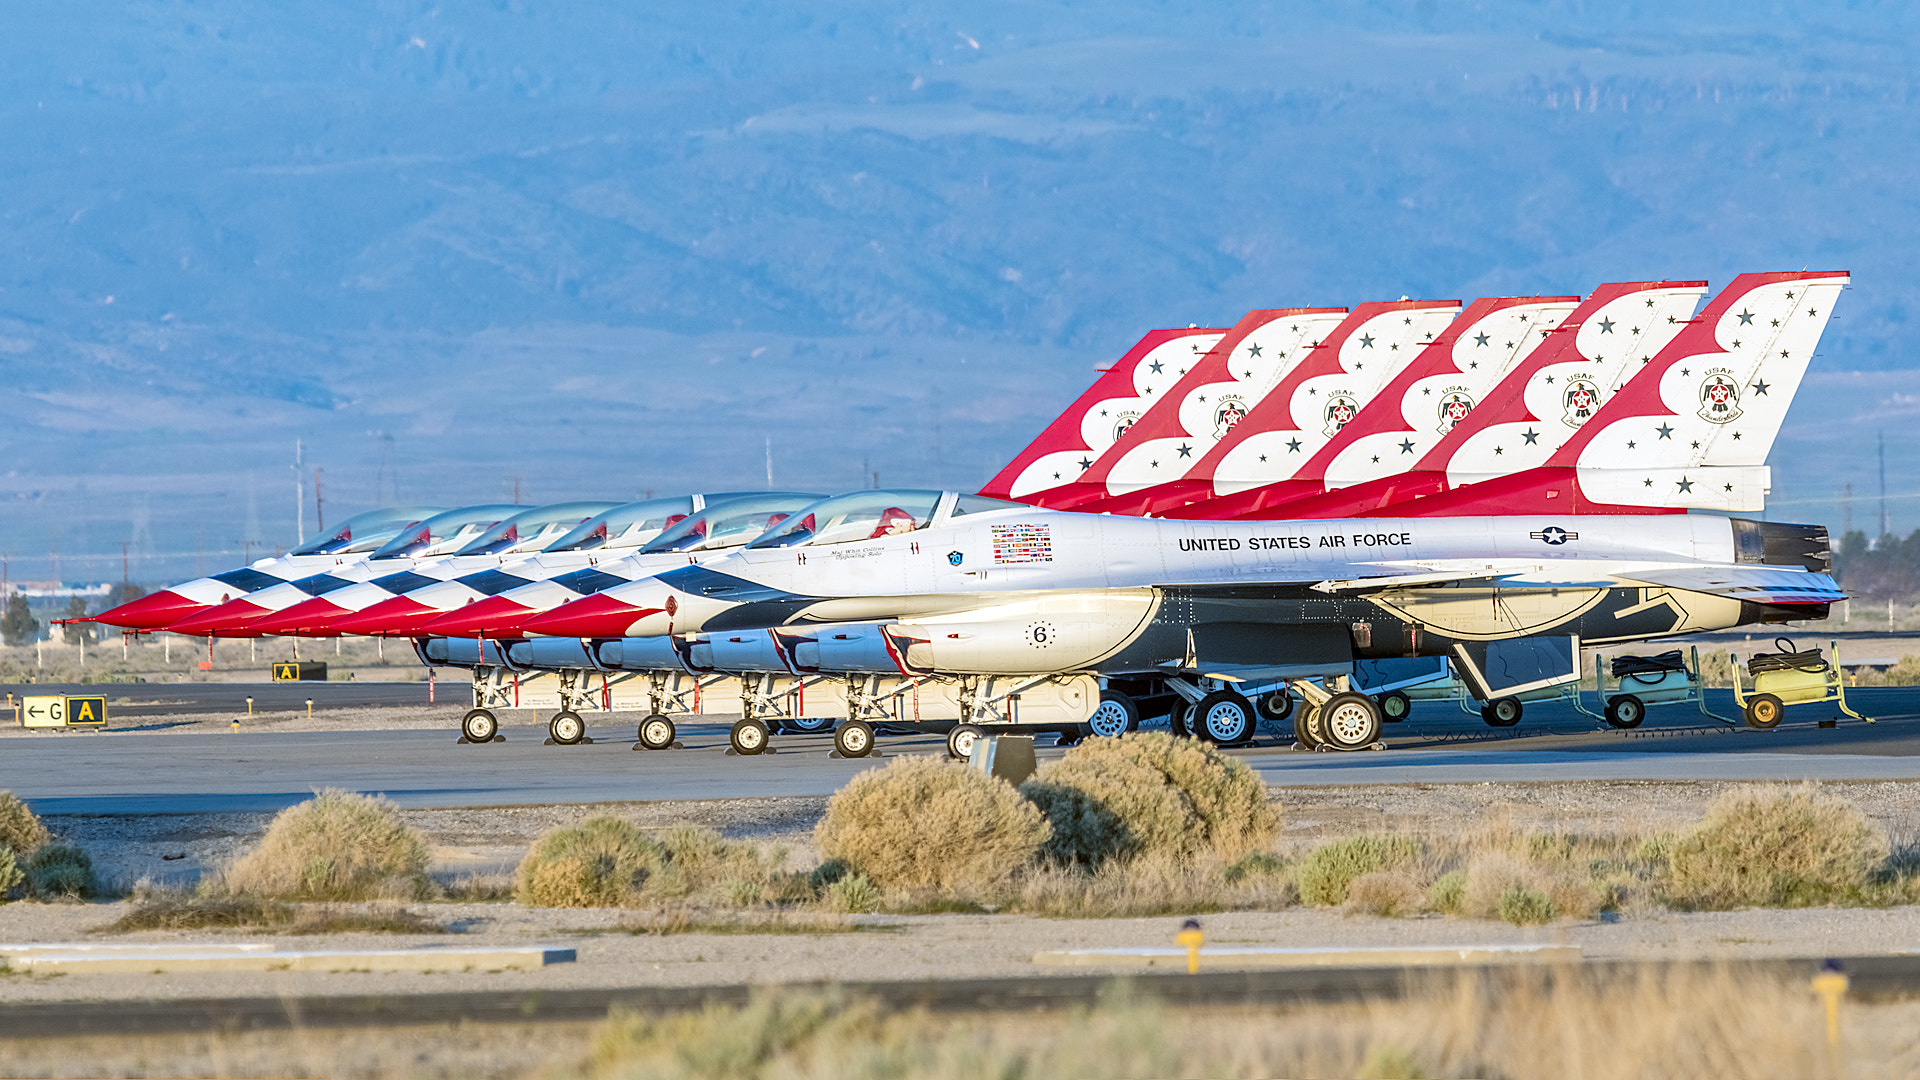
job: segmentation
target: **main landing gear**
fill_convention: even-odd
[[[460,743],[481,743],[504,742],[506,737],[498,732],[499,726],[496,716],[490,711],[483,708],[476,708],[469,711],[462,719]]]

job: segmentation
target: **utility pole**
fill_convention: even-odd
[[[524,477],[518,476],[510,476],[513,486],[513,505],[517,506],[521,504],[521,484]]]
[[[316,506],[316,530],[323,538],[325,535],[321,477],[324,469],[316,466],[313,471]]]
[[[1880,432],[1878,440],[1879,487],[1879,536],[1885,536],[1889,534],[1889,524],[1886,503],[1886,489],[1884,433]]]
[[[1843,537],[1853,530],[1853,495],[1852,486],[1850,482],[1843,485],[1842,494],[1842,529]]]
[[[130,541],[123,541],[121,546],[123,550],[123,584],[130,584],[129,553]]]
[[[296,454],[293,468],[296,484],[297,543],[304,547],[304,467],[303,442],[296,438]]]
[[[771,491],[773,487],[773,461],[771,453],[770,435],[765,437],[765,469],[767,490]]]

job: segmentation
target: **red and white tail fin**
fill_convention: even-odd
[[[1662,513],[1699,509],[1750,512],[1763,508],[1771,476],[1764,463],[1838,296],[1849,280],[1844,271],[1742,274],[1648,361],[1539,468],[1473,483],[1422,501],[1419,512],[1451,514],[1558,512]]]
[[[1210,328],[1159,329],[1149,332],[980,491],[981,495],[1041,503],[1040,494],[1073,482],[1180,379],[1178,370],[1188,368],[1217,342],[1226,331]]]
[[[1211,448],[1182,483],[1150,489],[1139,505],[1124,507],[1133,512],[1163,513],[1212,498],[1290,479],[1298,468],[1356,417],[1381,386],[1412,361],[1462,310],[1458,301],[1395,301],[1361,304],[1311,350],[1235,428]]]
[[[1447,463],[1457,460],[1482,462],[1490,475],[1521,470],[1543,463],[1636,370],[1678,333],[1705,293],[1705,282],[1610,283],[1597,288],[1532,349],[1450,430],[1415,447],[1423,452],[1411,469],[1354,481],[1337,466],[1329,470],[1325,493],[1285,507],[1289,517],[1334,518],[1389,511],[1410,516],[1421,514],[1421,498],[1448,490]],[[1478,330],[1458,335],[1478,347]],[[1467,323],[1472,311],[1455,325]],[[1363,464],[1373,467],[1370,453]]]
[[[1049,507],[1112,510],[1105,502],[1111,497],[1182,479],[1216,442],[1231,433],[1348,314],[1345,308],[1264,309],[1249,313],[1197,363],[1184,372],[1179,383],[1126,433],[1083,477],[1074,495]]]

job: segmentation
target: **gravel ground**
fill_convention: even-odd
[[[1030,958],[1043,949],[1167,944],[1178,923],[1174,918],[1079,920],[1012,915],[855,916],[847,933],[631,935],[617,928],[634,916],[625,911],[527,909],[511,903],[432,903],[415,906],[458,936],[356,935],[268,938],[246,933],[140,933],[122,941],[275,940],[280,949],[519,944],[572,944],[580,960],[536,971],[483,974],[315,973],[16,976],[0,980],[0,1000],[359,993],[1013,975],[1044,973]],[[1215,914],[1205,919],[1212,942],[1327,946],[1571,941],[1594,957],[1647,958],[1800,956],[1889,952],[1920,948],[1920,906],[1885,910],[1744,911],[1721,913],[1632,913],[1535,929],[1447,917],[1379,919],[1312,910]],[[1441,835],[1505,820],[1520,828],[1598,833],[1676,827],[1696,819],[1725,783],[1586,782],[1570,784],[1381,785],[1275,791],[1287,819],[1281,847],[1298,851],[1327,836],[1381,829]],[[788,848],[794,866],[812,865],[811,828],[825,809],[822,798],[765,799],[404,811],[436,843],[433,870],[442,880],[510,871],[532,839],[548,828],[602,813],[620,814],[651,830],[689,823]],[[102,873],[123,883],[146,878],[183,885],[252,844],[271,820],[265,813],[141,817],[50,817],[49,826],[92,852]],[[0,908],[0,942],[93,940],[130,905],[13,903]],[[1875,782],[1831,785],[1885,825],[1896,838],[1920,836],[1920,783]]]

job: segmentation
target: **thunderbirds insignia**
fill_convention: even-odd
[[[1474,406],[1473,398],[1458,388],[1449,388],[1443,397],[1438,407],[1439,426],[1437,430],[1442,434],[1448,433],[1467,416]]]
[[[1224,438],[1246,415],[1247,410],[1243,400],[1234,396],[1226,396],[1218,399],[1213,416],[1215,427],[1213,434],[1216,439]]]
[[[1568,379],[1563,394],[1563,422],[1570,427],[1578,428],[1593,415],[1600,402],[1600,391],[1595,383],[1587,379],[1576,377]]]
[[[1114,441],[1121,439],[1139,418],[1142,413],[1135,411],[1127,410],[1119,413],[1114,425],[1113,434]]]
[[[1324,409],[1324,414],[1327,424],[1323,433],[1329,437],[1338,433],[1358,412],[1357,402],[1350,394],[1338,393],[1330,396]]]
[[[1743,414],[1739,406],[1740,386],[1721,373],[1715,371],[1702,383],[1699,395],[1701,404],[1698,415],[1710,423],[1723,424],[1733,421]]]

